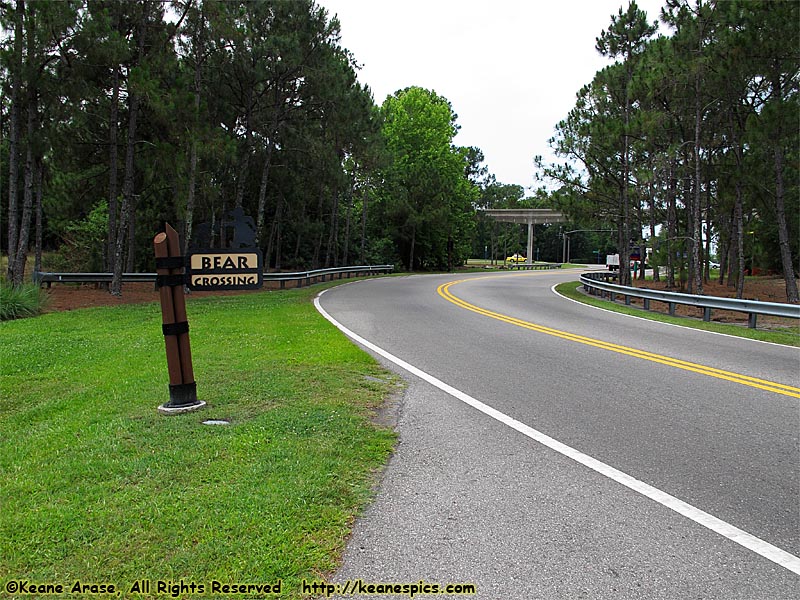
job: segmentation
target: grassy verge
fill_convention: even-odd
[[[711,322],[707,322],[697,319],[682,317],[672,317],[668,315],[623,305],[584,294],[575,289],[580,286],[580,282],[574,281],[560,284],[556,286],[556,290],[562,295],[586,304],[625,314],[631,315],[652,320],[741,337],[792,346],[800,346],[800,331],[769,331],[758,329],[750,329],[744,326]]]
[[[335,567],[354,517],[369,498],[375,471],[383,466],[393,446],[394,433],[372,422],[374,410],[399,384],[370,357],[355,347],[317,313],[309,299],[318,292],[317,288],[193,300],[188,307],[198,397],[208,403],[206,410],[178,416],[159,416],[155,408],[168,399],[166,363],[158,304],[73,311],[0,324],[0,583],[1,596],[12,578],[38,583],[113,582],[124,598],[137,580],[150,579],[154,597],[156,581],[267,583],[282,581],[282,598],[301,598],[301,579],[319,577]],[[227,419],[230,426],[203,425],[205,419]]]

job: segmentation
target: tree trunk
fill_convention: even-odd
[[[737,179],[735,187],[735,205],[734,214],[736,233],[736,272],[735,276],[736,284],[736,299],[743,299],[744,285],[745,281],[744,268],[745,261],[744,252],[744,232],[743,209],[743,195],[741,181]]]
[[[126,148],[125,171],[123,185],[122,201],[113,258],[113,272],[110,293],[115,296],[121,296],[123,264],[123,253],[125,236],[132,210],[135,179],[135,143],[140,99],[138,93],[130,89],[128,91],[129,117]],[[138,44],[136,64],[141,64],[144,53],[144,39],[149,10],[149,4],[146,0],[141,7],[142,12],[138,29]]]
[[[409,270],[414,273],[414,257],[415,245],[416,231],[416,227],[414,224],[412,227],[412,234],[410,247],[409,264]]]
[[[703,254],[703,262],[704,282],[710,282],[710,266],[709,261],[711,253],[712,223],[711,214],[712,216],[711,185],[707,179],[706,192],[706,202],[705,213],[706,217],[705,222],[705,246]]]
[[[137,207],[138,204],[136,194],[131,194],[128,213],[128,233],[127,237],[128,245],[128,249],[126,255],[126,265],[124,271],[127,272],[135,272],[135,238]]]
[[[195,196],[197,172],[197,140],[193,137],[190,147],[190,164],[185,221],[184,238],[184,255],[188,253],[191,243],[193,224],[193,216],[195,204]],[[195,99],[199,101],[199,95]]]
[[[796,303],[800,300],[798,296],[798,290],[792,256],[787,224],[784,196],[785,192],[784,185],[784,152],[782,144],[782,128],[779,120],[778,129],[775,135],[773,149],[775,173],[775,207],[778,224],[779,245],[786,289],[787,302]],[[782,88],[780,78],[776,76],[773,80],[773,93],[777,93],[778,100],[782,102]]]
[[[799,296],[788,231],[784,198],[785,192],[784,188],[783,165],[784,158],[783,149],[777,142],[774,149],[776,180],[776,192],[775,201],[776,217],[778,221],[778,230],[781,259],[786,288],[787,302],[796,303],[800,300]]]
[[[243,154],[240,160],[240,164],[239,173],[237,179],[235,203],[234,209],[242,207],[246,181],[249,168],[252,132],[251,126],[252,120],[253,101],[252,97],[253,93],[252,87],[248,91],[246,100],[245,121],[245,146]]]
[[[282,235],[280,223],[278,223],[277,228],[276,258],[275,259],[275,270],[280,272],[281,266],[281,261],[282,239]]]
[[[676,204],[677,186],[677,180],[675,176],[676,161],[674,159],[669,161],[669,169],[667,195],[667,234],[668,238],[667,242],[668,248],[667,275],[667,289],[675,289],[676,285],[675,280],[675,253],[673,244],[676,240],[677,234],[677,208]]]
[[[257,211],[256,226],[256,246],[260,248],[262,246],[266,207],[266,196],[272,157],[274,146],[274,139],[275,133],[272,133],[266,148],[266,154],[262,170]]]
[[[24,274],[27,258],[31,223],[33,208],[34,185],[35,173],[33,150],[33,138],[35,126],[35,105],[29,95],[27,134],[28,138],[27,142],[26,161],[24,176],[24,189],[22,215],[20,220],[18,246],[15,253],[14,262],[14,275],[11,283],[16,286],[20,286],[23,282]]]
[[[632,79],[632,70],[630,51],[626,60],[627,71],[624,95],[624,108],[623,155],[623,165],[621,197],[621,209],[622,221],[619,233],[621,239],[620,250],[619,285],[632,285],[630,269],[629,250],[629,245],[631,233],[629,188],[630,168],[630,145],[629,138],[631,105],[629,91],[629,83]]]
[[[121,296],[124,244],[132,209],[134,188],[134,175],[135,163],[134,158],[136,129],[138,116],[139,100],[138,95],[134,93],[129,93],[129,120],[127,138],[126,156],[121,209],[113,258],[114,269],[112,273],[111,294],[115,296]]]
[[[701,90],[699,70],[695,78],[695,120],[694,163],[695,170],[694,177],[694,187],[691,206],[692,227],[691,234],[692,247],[691,256],[692,266],[690,273],[693,285],[690,293],[703,294],[703,283],[701,269],[702,221],[701,208],[701,175],[700,152],[700,142],[702,114],[700,94]]]
[[[303,237],[299,228],[296,234],[295,247],[294,252],[293,261],[296,265],[299,261],[299,257],[301,242]],[[304,223],[303,229],[307,229],[307,225]]]
[[[15,276],[14,266],[15,266],[14,254],[18,246],[19,233],[18,196],[20,119],[21,95],[21,82],[23,66],[23,45],[24,41],[23,28],[24,13],[25,9],[23,0],[17,0],[15,15],[14,64],[12,75],[12,87],[9,142],[9,200],[8,223],[8,262],[7,269],[9,282],[13,283]]]
[[[651,182],[649,193],[649,224],[651,244],[653,244],[653,248],[655,251],[656,231],[656,212],[655,199],[652,182]],[[653,267],[653,282],[659,282],[660,280],[659,267],[654,264]],[[645,249],[645,259],[643,262],[643,266],[646,261],[646,247]]]
[[[22,286],[29,247],[30,233],[33,210],[34,192],[34,185],[36,177],[35,137],[38,124],[38,90],[35,86],[31,76],[28,82],[27,96],[26,159],[24,178],[23,208],[19,228],[18,246],[16,250],[14,270],[12,285]],[[27,51],[26,61],[28,73],[32,73],[35,54],[35,25],[33,13],[30,12],[26,23]],[[12,259],[9,254],[9,263]]]
[[[724,285],[729,262],[729,253],[734,233],[733,228],[733,220],[732,213],[725,218],[724,222],[720,222],[720,245],[718,249],[719,262],[720,264],[718,282],[719,285]]]
[[[351,223],[351,218],[354,200],[354,193],[356,173],[356,169],[354,166],[349,193],[349,200],[347,208],[344,240],[343,257],[340,264],[346,267],[349,263],[349,246]]]
[[[366,231],[368,211],[368,188],[366,184],[363,190],[361,232],[360,262],[362,265],[366,264]]]
[[[3,109],[5,96],[0,89],[0,148],[4,147],[3,146],[4,116]],[[2,222],[2,183],[3,179],[2,174],[2,158],[0,155],[0,225]],[[0,232],[0,256],[2,256],[2,235]]]
[[[114,272],[114,258],[119,219],[118,192],[118,145],[120,76],[120,65],[115,65],[113,70],[112,85],[111,111],[109,121],[109,176],[108,199],[108,243],[106,255],[106,263],[109,271]]]
[[[35,199],[35,253],[34,272],[41,272],[42,268],[42,231],[43,209],[42,205],[43,193],[43,161],[40,156],[36,162]]]
[[[737,260],[735,255],[736,241],[738,239],[735,222],[735,216],[732,218],[731,229],[731,237],[729,241],[727,256],[728,261],[726,270],[728,279],[727,283],[727,287],[734,288],[736,280],[736,275],[738,271]]]
[[[623,221],[618,224],[617,233],[617,242],[619,253],[619,284],[627,286],[631,285],[630,255],[629,242],[629,234],[625,225],[625,218],[623,215]]]
[[[319,187],[318,198],[317,217],[320,223],[319,236],[318,234],[312,261],[312,268],[315,269],[319,268],[319,264],[323,241],[324,231],[324,219],[322,214],[324,201],[324,184],[320,178]]]
[[[264,265],[266,270],[269,270],[270,263],[275,237],[278,233],[282,217],[283,199],[283,195],[279,193],[275,215],[271,228],[266,251],[264,257]],[[276,261],[276,269],[279,268]]]
[[[338,249],[339,201],[339,191],[337,185],[334,190],[332,206],[331,222],[326,252],[325,267],[338,266]],[[331,265],[331,260],[334,263]]]
[[[195,66],[193,83],[194,119],[191,133],[190,150],[190,158],[184,236],[184,256],[188,253],[191,243],[193,224],[193,216],[195,205],[196,182],[197,176],[199,120],[201,101],[201,77],[202,55],[204,45],[202,36],[205,26],[205,21],[202,3],[200,9],[200,25],[195,28],[193,39]]]

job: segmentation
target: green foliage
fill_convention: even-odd
[[[24,283],[18,286],[13,286],[6,282],[4,276],[0,280],[0,321],[5,321],[36,316],[40,314],[46,306],[47,300],[46,294],[36,283]]]
[[[474,202],[478,196],[478,190],[468,177],[472,153],[468,150],[454,147],[452,141],[457,132],[456,116],[449,102],[432,91],[411,86],[386,99],[383,106],[383,135],[390,162],[383,170],[384,187],[381,191],[381,202],[378,209],[383,218],[382,237],[390,236],[394,241],[404,265],[410,269],[444,269],[463,262],[468,258],[474,221]]]
[[[632,245],[640,244],[640,231],[649,230],[652,237],[661,229],[662,242],[680,249],[680,255],[663,251],[655,259],[662,261],[671,283],[677,271],[695,293],[701,292],[705,265],[715,250],[726,269],[719,276],[744,285],[744,269],[750,266],[783,272],[789,301],[798,301],[795,278],[800,250],[800,177],[798,171],[800,99],[798,40],[800,36],[800,2],[696,2],[692,0],[668,0],[660,17],[673,34],[649,40],[654,28],[633,1],[612,18],[610,27],[597,38],[597,50],[618,61],[600,71],[579,92],[576,105],[558,125],[551,145],[565,161],[547,166],[537,159],[540,174],[561,186],[559,208],[585,228],[604,228],[611,224],[618,229],[614,248],[623,258]]]
[[[103,199],[97,203],[85,218],[71,222],[66,225],[60,248],[53,257],[53,268],[60,271],[71,272],[102,272],[104,265],[104,252],[107,233],[108,215],[108,203]]]

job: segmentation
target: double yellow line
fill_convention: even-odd
[[[507,323],[533,331],[594,347],[689,371],[708,376],[791,397],[800,398],[800,388],[764,380],[707,366],[689,362],[678,359],[583,336],[539,325],[486,309],[469,303],[457,297],[450,291],[450,287],[469,280],[462,279],[441,285],[437,290],[438,294],[448,301],[464,309]]]

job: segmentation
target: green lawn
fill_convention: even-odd
[[[137,579],[210,582],[282,583],[282,597],[299,598],[301,579],[319,577],[335,568],[354,518],[370,496],[376,472],[383,467],[394,445],[393,431],[373,424],[374,410],[399,386],[398,381],[319,316],[310,302],[317,288],[191,300],[188,309],[198,398],[209,403],[205,410],[177,416],[160,416],[155,408],[168,400],[168,383],[159,305],[153,304],[73,311],[0,324],[0,590],[13,578],[38,583],[111,582],[126,595]],[[228,419],[230,426],[203,425],[205,419]]]
[[[800,328],[795,327],[782,330],[769,331],[762,329],[750,329],[744,326],[711,322],[707,322],[697,319],[681,317],[673,317],[669,315],[621,304],[585,294],[576,289],[581,285],[579,281],[573,281],[560,284],[556,286],[556,291],[565,296],[583,303],[613,311],[667,323],[730,335],[791,346],[800,346]]]

